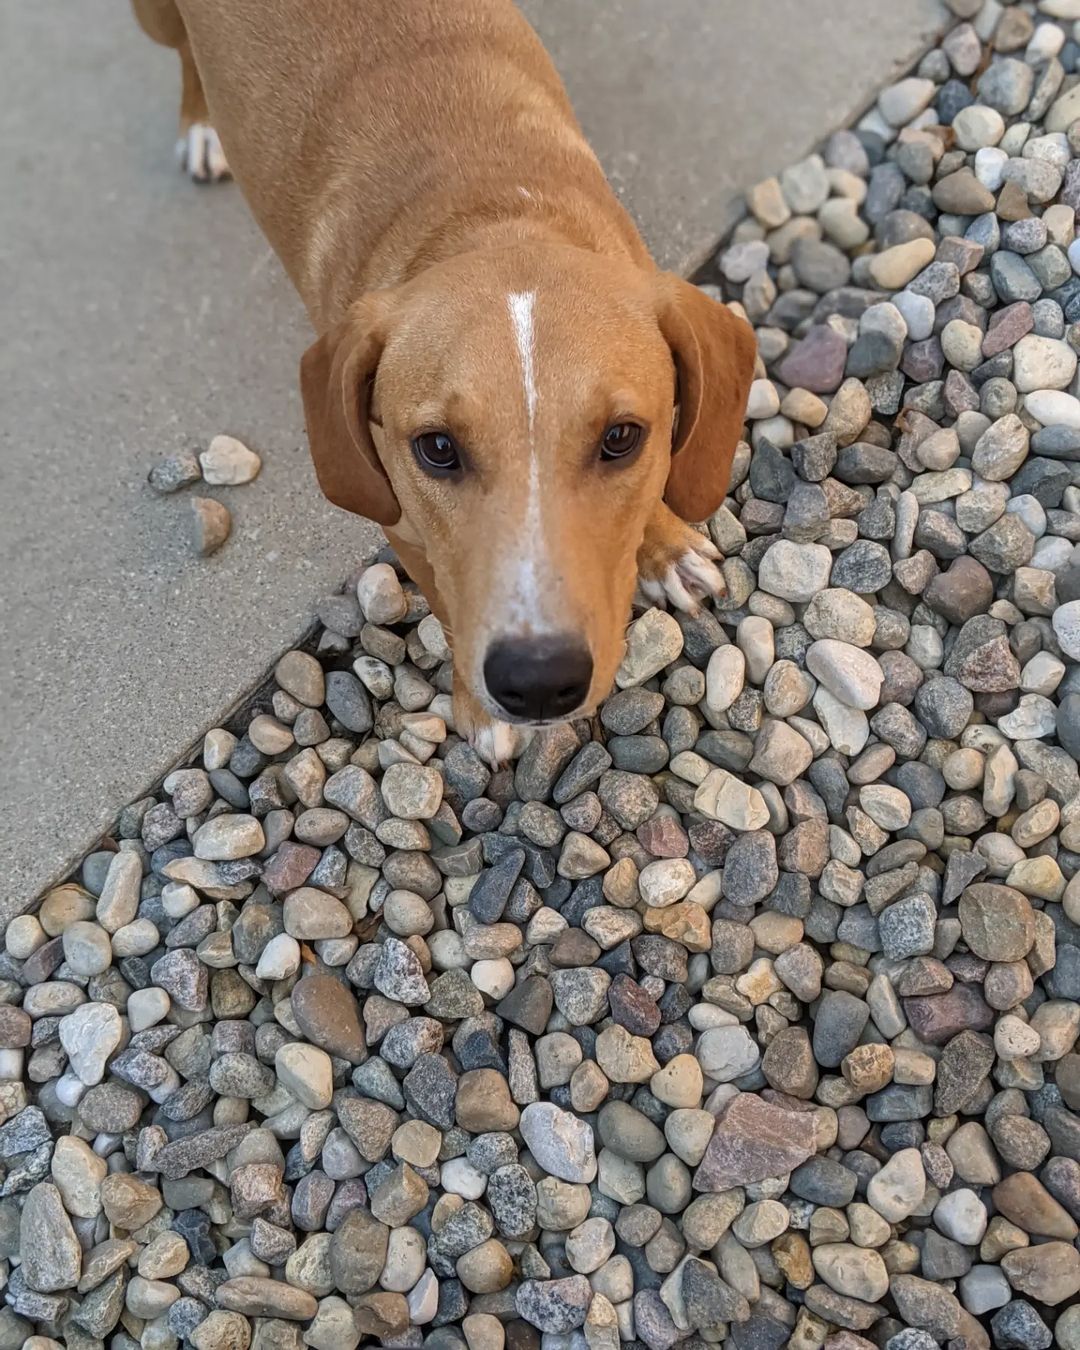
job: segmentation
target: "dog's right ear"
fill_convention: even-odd
[[[299,374],[310,449],[321,491],[333,504],[387,527],[398,522],[401,510],[368,428],[370,391],[384,343],[389,307],[387,293],[374,292],[352,305],[337,325],[318,339],[303,355]]]

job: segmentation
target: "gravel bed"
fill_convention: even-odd
[[[318,653],[290,652],[244,727],[209,731],[199,757],[122,814],[114,838],[7,933],[0,964],[0,1349],[350,1350],[361,1341],[434,1350],[695,1350],[1080,1348],[1080,772],[1080,240],[1080,0],[950,0],[957,23],[913,75],[886,89],[860,126],[753,191],[711,279],[758,327],[761,363],[729,500],[706,527],[725,557],[729,599],[696,616],[638,611],[615,693],[594,725],[564,726],[534,740],[515,767],[492,773],[452,732],[447,644],[439,624],[387,561],[367,568],[354,591],[323,601]]]

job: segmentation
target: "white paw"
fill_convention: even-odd
[[[202,183],[219,181],[230,177],[230,170],[216,130],[207,123],[193,123],[177,143],[177,156],[181,167],[194,181]]]
[[[701,542],[688,549],[670,563],[658,577],[640,577],[639,583],[642,593],[652,604],[665,607],[669,604],[676,609],[692,614],[699,612],[703,600],[709,598],[720,599],[726,594],[726,584],[718,563],[720,554],[710,541],[702,538]]]
[[[475,751],[484,762],[495,771],[503,768],[518,756],[532,738],[533,729],[519,726],[497,720],[492,720],[477,728],[471,740]]]

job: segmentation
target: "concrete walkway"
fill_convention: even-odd
[[[77,7],[7,3],[0,13],[0,42],[8,56],[0,146],[0,261],[5,286],[0,315],[0,691],[0,921],[26,905],[92,845],[127,801],[139,795],[238,702],[309,623],[314,599],[338,585],[374,541],[372,528],[322,503],[305,450],[295,369],[310,336],[299,306],[232,186],[199,191],[179,176],[171,160],[178,78],[173,54],[148,44],[119,0],[79,0]],[[796,159],[863,108],[878,88],[912,61],[946,20],[937,0],[523,0],[565,75],[592,142],[664,264],[686,269],[705,258],[730,195]],[[184,538],[189,506],[184,497],[156,498],[144,485],[148,467],[165,452],[204,444],[220,430],[234,432],[264,454],[264,473],[253,486],[220,493],[234,510],[234,538],[210,561],[192,560]]]

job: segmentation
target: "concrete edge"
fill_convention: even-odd
[[[881,89],[913,70],[917,64],[959,20],[943,6],[941,18],[937,23],[927,26],[916,35],[900,55],[896,56],[892,62],[886,79],[850,115],[846,122],[830,130],[852,129],[873,107]],[[698,252],[688,255],[681,270],[684,275],[696,280],[706,280],[705,274],[710,267],[717,251],[746,213],[745,202],[742,192],[734,191],[721,204],[720,210],[723,217],[718,233],[710,244]],[[795,163],[809,155],[822,143],[820,138],[815,138],[804,145],[797,156],[789,162]],[[755,184],[746,184],[743,191]]]

